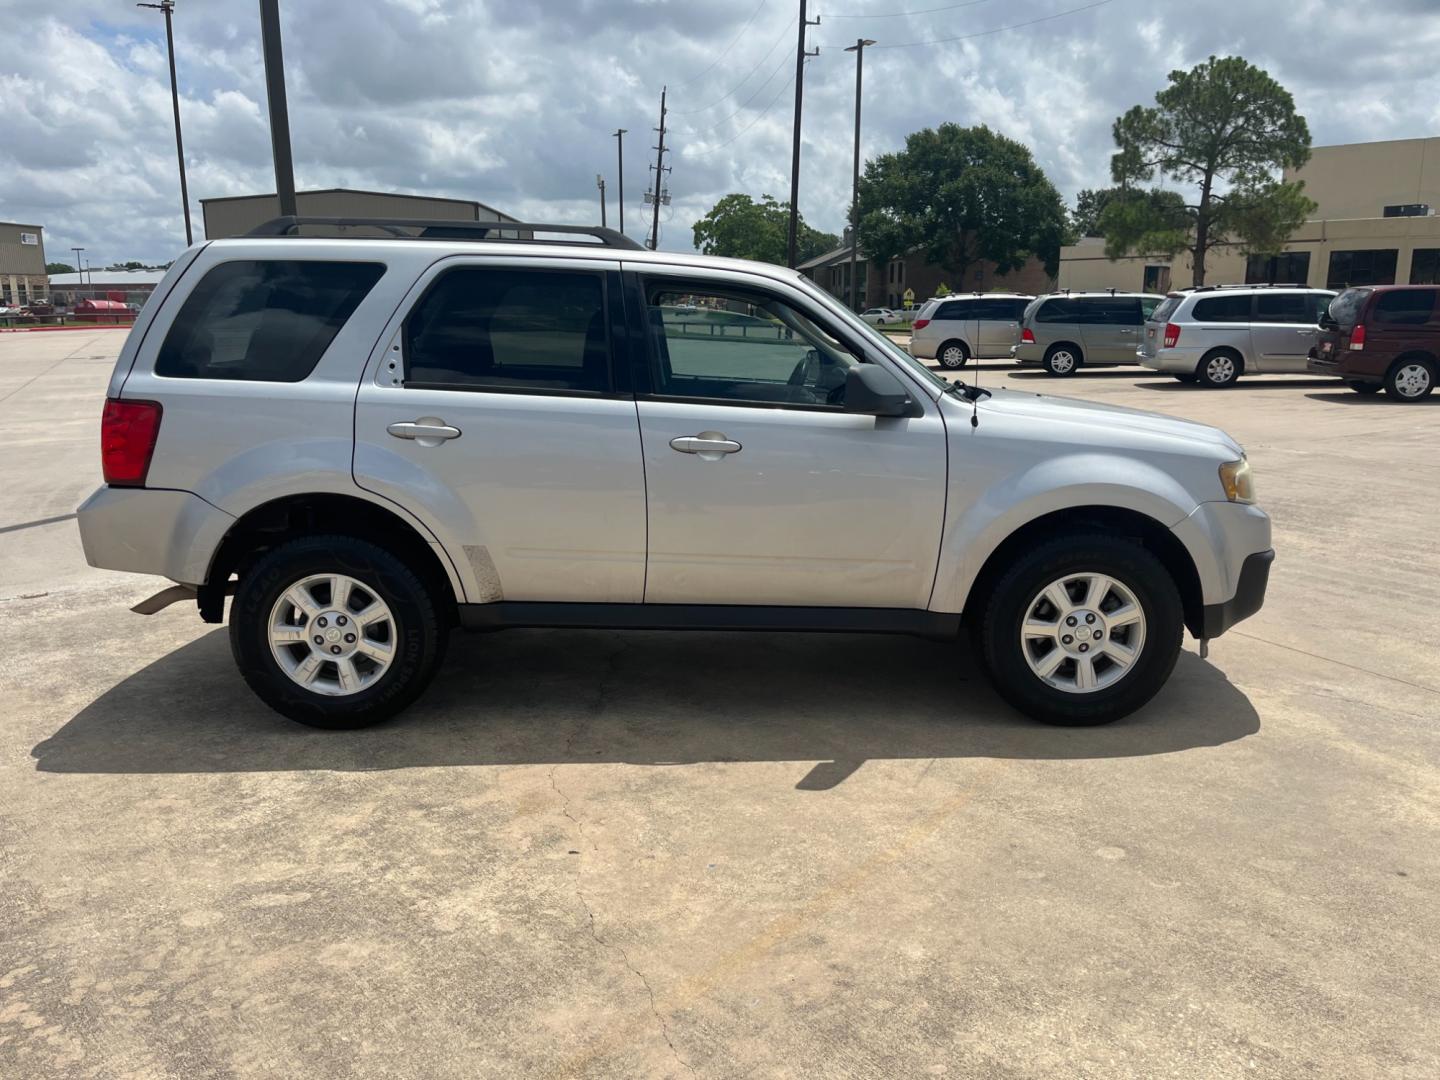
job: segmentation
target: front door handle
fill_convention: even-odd
[[[670,439],[669,446],[679,452],[698,455],[705,460],[720,460],[726,455],[739,452],[742,448],[740,443],[725,437],[722,433],[707,431],[695,436],[683,436]]]
[[[460,437],[462,433],[458,428],[446,424],[443,420],[433,417],[424,417],[412,422],[398,422],[388,425],[387,432],[393,437],[415,441],[419,446],[432,447],[438,446],[446,441]]]

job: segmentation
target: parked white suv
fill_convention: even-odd
[[[241,671],[258,696],[282,714],[319,727],[356,727],[396,713],[419,695],[440,662],[451,628],[564,627],[895,632],[954,638],[965,624],[1000,694],[1031,717],[1062,724],[1105,723],[1146,703],[1171,673],[1185,628],[1207,640],[1260,608],[1272,557],[1269,520],[1254,504],[1245,454],[1223,431],[1181,420],[1018,392],[975,390],[932,374],[798,273],[770,265],[643,250],[611,231],[509,224],[509,240],[477,225],[281,218],[246,237],[196,245],[176,260],[130,333],[110,381],[102,428],[103,485],[78,511],[87,558],[95,566],[164,576],[177,583],[138,608],[149,613],[180,597],[196,599],[202,619],[220,623],[230,594],[230,644]],[[344,238],[296,237],[345,226]]]
[[[1180,381],[1215,388],[1232,386],[1242,374],[1304,373],[1320,334],[1319,319],[1337,293],[1299,285],[1210,286],[1173,292],[1149,315],[1136,354],[1143,367],[1171,374]]]

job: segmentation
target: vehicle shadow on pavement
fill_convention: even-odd
[[[1434,394],[1419,401],[1399,402],[1388,394],[1380,393],[1365,395],[1347,389],[1343,391],[1326,393],[1316,393],[1306,394],[1307,398],[1318,401],[1339,403],[1351,405],[1394,406],[1401,405],[1408,407],[1419,405],[1432,406],[1440,405],[1440,397]]]
[[[1247,376],[1235,385],[1245,390],[1299,390],[1334,387],[1334,380],[1329,378],[1288,377],[1280,375],[1276,376]],[[1137,382],[1135,386],[1141,389],[1180,393],[1215,393],[1211,388],[1194,383],[1183,383],[1167,377],[1157,380]]]
[[[316,731],[277,717],[249,693],[232,664],[224,631],[218,629],[152,663],[106,692],[31,751],[39,771],[65,773],[170,773],[332,770],[365,771],[427,766],[616,763],[659,765],[706,762],[819,761],[798,788],[832,788],[870,759],[984,758],[1081,759],[1163,754],[1223,744],[1258,732],[1260,719],[1247,698],[1217,668],[1183,652],[1171,681],[1145,710],[1112,726],[1078,729],[1053,728],[1024,719],[998,699],[961,645],[904,638],[852,635],[683,633],[554,630],[454,636],[447,662],[425,696],[399,719],[373,728],[347,732]]]

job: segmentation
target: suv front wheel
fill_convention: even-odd
[[[1119,719],[1147,703],[1167,680],[1178,658],[1183,632],[1183,609],[1176,585],[1161,561],[1135,540],[1095,533],[1055,539],[1027,552],[997,581],[985,603],[979,629],[980,655],[1000,695],[1021,712],[1047,723],[1070,726],[1098,725]]]
[[[232,652],[243,677],[257,695],[279,714],[310,726],[339,729],[363,727],[394,715],[414,701],[428,684],[443,655],[447,637],[432,594],[423,581],[395,555],[376,545],[347,536],[316,536],[293,540],[264,555],[240,581],[231,609],[229,630]]]

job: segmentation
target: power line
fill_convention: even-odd
[[[771,100],[753,120],[723,143],[702,150],[694,151],[688,149],[682,152],[686,158],[703,156],[729,146],[765,118],[795,80],[796,76],[792,75]]]
[[[904,43],[878,44],[871,48],[880,49],[919,47],[967,40],[1031,26],[1102,7],[1108,4],[1113,0],[1095,0],[1095,2],[1022,22],[962,35]],[[833,49],[842,49],[846,46],[824,46]]]
[[[823,13],[823,17],[830,19],[873,19],[913,16],[929,14],[971,7],[984,3],[990,2],[990,0],[965,0],[965,2],[930,8],[903,12],[869,13],[834,14],[827,12]]]
[[[760,3],[735,37],[716,57],[709,66],[698,74],[680,83],[676,83],[677,87],[686,86],[702,78],[715,68],[734,46],[738,43],[766,5],[767,0],[761,0]]]
[[[782,58],[781,63],[774,68],[764,81],[760,83],[746,100],[733,112],[710,127],[711,131],[718,130],[741,113],[754,101],[779,72],[783,68],[788,64],[790,57],[787,55]]]
[[[774,52],[777,46],[787,39],[789,30],[788,26],[760,59],[732,89],[709,104],[698,108],[686,110],[671,110],[672,115],[693,115],[707,111],[721,104],[736,94],[755,73],[770,57]]]

